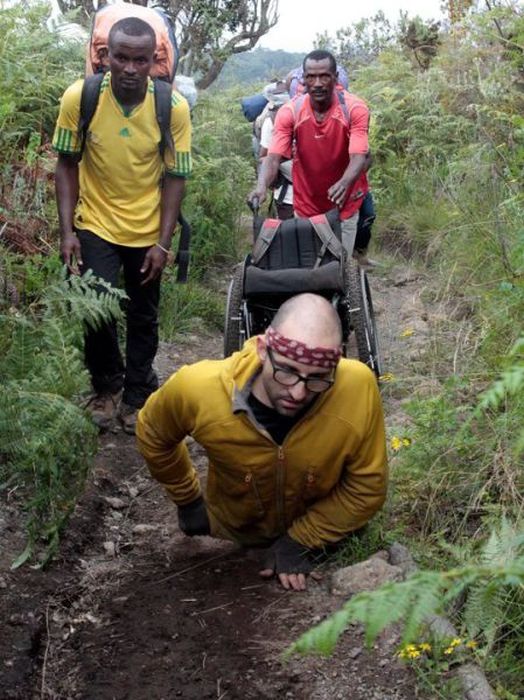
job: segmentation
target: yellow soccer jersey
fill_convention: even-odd
[[[85,149],[79,167],[80,194],[75,212],[74,226],[79,229],[86,229],[113,243],[134,247],[149,246],[158,241],[160,221],[161,178],[164,170],[175,176],[188,177],[191,171],[191,126],[188,102],[177,92],[173,91],[171,117],[171,132],[175,148],[175,160],[167,147],[162,161],[159,151],[160,132],[155,113],[153,81],[149,80],[145,101],[128,112],[120,105],[113,94],[109,72],[102,82],[97,108],[88,130]],[[80,102],[83,80],[79,80],[69,87],[63,95],[52,145],[60,154],[74,154],[80,152],[81,145],[78,133]]]

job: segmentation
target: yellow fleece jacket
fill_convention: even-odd
[[[235,399],[261,366],[255,348],[255,338],[250,338],[241,350],[225,360],[205,360],[182,368],[151,396],[139,413],[136,433],[139,448],[154,476],[177,505],[186,505],[201,495],[200,480],[188,454],[185,438],[191,435],[205,450],[209,459],[206,502],[214,535],[231,538],[245,545],[266,544],[285,533],[308,548],[317,548],[337,541],[365,524],[384,503],[387,485],[387,461],[382,407],[375,377],[365,365],[355,360],[342,359],[337,367],[334,385],[316,400],[311,408],[289,432],[281,445],[277,445],[247,410],[235,409]]]

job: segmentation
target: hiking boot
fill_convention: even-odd
[[[362,250],[354,249],[353,253],[353,257],[357,262],[359,266],[366,268],[371,268],[376,266],[377,264],[376,262],[368,258],[367,254],[367,250]]]
[[[118,419],[121,424],[123,430],[126,434],[135,435],[136,424],[137,420],[138,408],[127,404],[122,401],[118,411]]]
[[[98,426],[100,430],[109,430],[112,426],[115,417],[118,404],[121,396],[121,391],[114,394],[107,392],[95,394],[89,398],[84,408],[89,412],[94,423]]]

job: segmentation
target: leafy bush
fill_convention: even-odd
[[[238,261],[246,247],[246,231],[245,216],[247,209],[245,202],[248,191],[254,186],[255,172],[250,162],[251,148],[251,127],[241,114],[240,107],[233,92],[203,96],[195,111],[194,120],[194,174],[188,185],[188,194],[183,207],[193,227],[192,247],[193,273],[196,277],[202,276],[209,267]]]
[[[515,521],[514,529],[521,532],[524,480],[522,468],[524,416],[522,346],[524,247],[524,200],[521,184],[524,160],[522,69],[522,9],[514,2],[488,10],[481,8],[441,35],[438,52],[425,72],[419,71],[391,45],[355,74],[351,88],[367,100],[371,108],[371,145],[375,160],[370,176],[378,211],[375,239],[389,252],[413,260],[430,271],[431,285],[424,293],[432,333],[431,347],[411,364],[417,378],[428,376],[419,393],[417,381],[406,380],[401,390],[409,416],[409,447],[395,456],[393,526],[406,528],[411,544],[426,562],[440,555],[443,568],[466,564],[478,572],[462,569],[471,600],[479,599],[490,621],[488,636],[478,635],[487,652],[478,656],[499,682],[501,697],[517,697],[523,689],[512,669],[521,669],[523,616],[520,578],[496,578],[497,565],[489,563],[495,577],[493,587],[489,574],[475,579],[479,585],[470,587],[469,573],[475,578],[485,564],[479,543],[489,541],[491,525],[506,515]],[[406,614],[451,600],[444,574],[423,572],[396,592],[410,600]],[[366,616],[376,625],[395,594],[395,588],[349,601],[350,614]],[[522,564],[522,548],[505,547],[507,556],[499,572]],[[346,616],[342,614],[320,634],[324,643]],[[472,629],[473,611],[467,621],[458,616],[456,620]],[[497,527],[498,538],[509,539]],[[429,606],[423,600],[424,591],[429,595]]]
[[[35,133],[40,141],[52,133],[59,99],[63,91],[74,79],[83,76],[83,51],[80,45],[62,41],[55,33],[47,31],[46,24],[51,8],[45,3],[25,4],[0,10],[0,150],[2,162],[9,163],[18,160],[18,149],[28,144]]]
[[[85,322],[96,327],[102,320],[121,315],[119,302],[123,294],[90,275],[66,278],[64,273],[60,279],[53,282],[22,311],[9,309],[0,314],[0,385],[4,399],[0,406],[0,489],[18,487],[23,495],[24,508],[28,511],[28,545],[14,565],[19,565],[31,556],[38,541],[42,539],[47,545],[41,564],[45,563],[55,551],[60,531],[80,494],[96,448],[96,431],[91,421],[72,400],[89,385],[80,347]]]

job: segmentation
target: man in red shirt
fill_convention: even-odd
[[[268,188],[276,178],[281,159],[293,157],[293,185],[295,214],[300,217],[310,217],[338,207],[342,224],[342,241],[349,254],[353,252],[359,209],[368,190],[366,170],[369,147],[368,138],[369,111],[364,101],[357,96],[336,88],[337,82],[336,60],[332,54],[323,50],[314,50],[304,58],[304,77],[307,93],[299,95],[281,107],[276,117],[272,141],[259,174],[256,189],[248,196],[251,203],[256,197],[261,204],[266,196]]]

